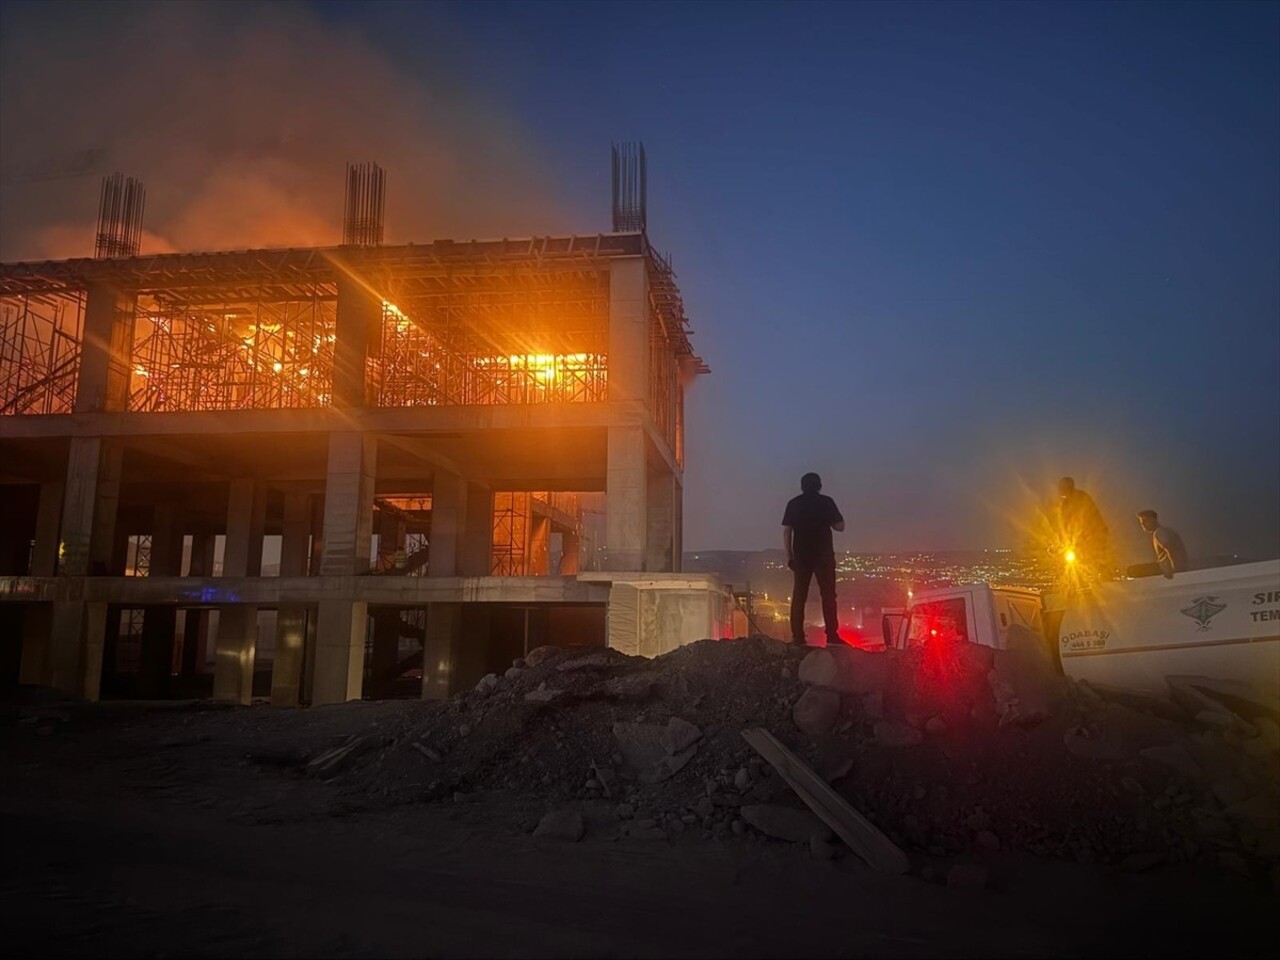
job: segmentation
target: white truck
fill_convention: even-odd
[[[1042,595],[1036,590],[978,584],[924,591],[913,597],[904,612],[885,614],[882,625],[886,645],[903,648],[944,634],[1002,650],[1017,642],[1045,642],[1066,675],[1099,685],[1132,689],[1159,696],[1169,696],[1167,676],[1199,676],[1243,684],[1253,689],[1256,701],[1280,710],[1280,560],[1181,572],[1170,579],[1160,576],[1095,583],[1091,587]]]

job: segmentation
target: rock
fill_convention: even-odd
[[[643,827],[638,825],[630,830],[628,834],[630,838],[638,840],[648,841],[667,840],[667,833],[661,828],[655,825]]]
[[[938,736],[945,734],[947,730],[946,722],[939,716],[930,717],[925,726],[925,732],[931,735]]]
[[[566,691],[548,688],[544,682],[536,689],[525,694],[524,699],[527,702],[538,703],[551,703],[564,695]]]
[[[992,832],[988,830],[982,830],[977,833],[976,839],[978,846],[984,849],[992,851],[998,851],[1001,846],[999,838]]]
[[[512,662],[512,668],[523,669],[527,667],[528,665],[527,661],[523,658],[515,658]]]
[[[562,810],[547,813],[540,821],[534,832],[534,837],[544,837],[575,842],[581,839],[585,832],[585,825],[582,815],[576,811]]]
[[[1063,739],[1064,745],[1068,751],[1075,756],[1092,760],[1107,761],[1117,761],[1126,759],[1129,755],[1117,746],[1100,739],[1089,736],[1087,730],[1077,728],[1065,732]]]
[[[1235,712],[1227,703],[1253,704],[1258,708],[1252,712],[1262,717],[1274,711],[1274,707],[1261,703],[1254,688],[1248,684],[1240,681],[1221,680],[1202,676],[1176,675],[1165,678],[1173,700],[1199,721],[1214,727],[1233,727],[1248,736],[1256,735],[1258,731],[1254,725]],[[1201,714],[1220,714],[1216,717],[1205,716]]]
[[[883,694],[880,690],[864,695],[861,701],[862,709],[862,713],[865,718],[871,720],[877,720],[882,719],[884,715],[883,700]]]
[[[674,733],[668,738],[668,731],[673,727],[663,727],[653,724],[619,722],[614,724],[612,730],[625,764],[640,782],[650,784],[668,779],[685,766],[698,749],[696,743],[675,754],[668,753],[667,743],[678,743],[688,733]],[[677,725],[674,729],[679,732],[683,729]]]
[[[1225,819],[1217,816],[1205,816],[1196,821],[1196,830],[1199,837],[1206,840],[1225,840],[1230,838],[1233,834],[1231,826]]]
[[[1186,777],[1197,778],[1202,775],[1202,770],[1182,744],[1176,743],[1142,749],[1139,754],[1142,758],[1169,768]]]
[[[792,675],[792,672],[790,667],[784,665],[780,669],[780,676],[784,679],[790,679]]]
[[[1253,720],[1254,725],[1258,731],[1258,739],[1267,750],[1273,751],[1280,750],[1280,724],[1267,717],[1261,717]]]
[[[1248,788],[1237,778],[1225,778],[1214,782],[1212,789],[1215,797],[1225,806],[1229,806],[1245,800],[1248,796]]]
[[[1041,723],[1049,717],[1064,691],[1055,666],[1045,645],[1038,635],[1022,630],[1017,641],[1011,636],[1009,649],[993,651],[992,666],[986,677],[1003,724],[1015,724],[1026,727]]]
[[[615,809],[615,816],[621,820],[628,820],[633,818],[635,811],[633,805],[626,803],[618,805]]]
[[[1195,721],[1207,727],[1224,730],[1236,728],[1236,720],[1231,714],[1217,710],[1207,709],[1196,713],[1194,717]]]
[[[848,775],[853,767],[853,760],[848,758],[844,758],[836,760],[829,764],[825,765],[818,771],[820,776],[828,783],[832,783]]]
[[[697,817],[704,818],[711,816],[715,810],[714,802],[707,796],[703,796],[696,801],[692,808]]]
[[[922,742],[923,736],[920,731],[906,724],[889,721],[878,721],[874,727],[874,735],[877,743],[886,747],[894,748],[914,746]]]
[[[499,681],[496,673],[489,673],[482,677],[475,687],[475,692],[482,695],[486,695],[497,687]]]
[[[657,675],[653,673],[640,673],[608,679],[593,691],[591,695],[610,699],[634,702],[644,701],[653,694],[657,681]]]
[[[608,652],[602,651],[564,660],[556,664],[556,670],[560,672],[569,672],[602,669],[612,666],[614,661]]]
[[[835,858],[836,854],[836,848],[831,844],[813,835],[809,841],[811,854],[817,859],[829,861]]]
[[[470,725],[466,723],[461,723],[457,729],[457,733],[460,738],[464,738],[468,737],[471,731]]]
[[[436,763],[440,763],[442,758],[438,752],[427,746],[415,741],[410,745],[416,750],[424,756]]]
[[[798,843],[809,843],[814,836],[825,842],[833,836],[831,830],[809,810],[765,804],[743,806],[739,812],[745,821],[767,836]]]
[[[800,696],[793,707],[792,718],[797,728],[807,735],[812,736],[824,734],[830,731],[834,725],[840,710],[840,695],[832,690],[819,687],[809,687]],[[814,651],[819,654],[824,651]]]
[[[1165,855],[1154,852],[1139,852],[1127,856],[1120,863],[1121,869],[1132,873],[1144,872],[1165,862]]]
[[[1280,802],[1274,797],[1258,795],[1234,802],[1227,806],[1223,813],[1228,817],[1240,821],[1246,821],[1258,826],[1274,826],[1280,819]]]
[[[969,864],[955,864],[948,871],[946,877],[946,883],[949,888],[962,889],[981,889],[987,886],[989,875],[987,869],[981,865]]]
[[[1218,854],[1218,863],[1220,867],[1230,870],[1242,876],[1246,877],[1250,877],[1250,871],[1248,863],[1240,854],[1230,851],[1225,851]]]
[[[593,777],[584,782],[584,789],[590,791],[598,791],[602,789],[602,783]]]
[[[732,832],[736,835],[742,835],[745,831],[745,824],[743,820],[739,819],[733,819],[731,826]]]
[[[560,657],[564,654],[564,649],[553,645],[543,645],[528,652],[524,658],[526,666],[534,668]]]
[[[701,738],[702,734],[698,727],[678,717],[671,717],[662,735],[662,743],[668,754],[673,755],[680,753],[689,748]]]
[[[515,680],[525,672],[523,668],[515,666],[512,666],[505,671],[504,676],[506,680]]]
[[[324,779],[336,776],[347,764],[381,743],[369,735],[348,737],[342,744],[323,752],[308,762],[306,769],[308,774]]]
[[[769,637],[761,637],[760,642],[761,646],[764,651],[774,657],[787,657],[790,653],[792,649],[791,645],[783,641]]]
[[[734,775],[733,783],[735,788],[742,792],[744,792],[750,788],[751,784],[751,780],[750,775],[746,767],[741,767]]]
[[[889,652],[873,653],[850,647],[828,647],[811,651],[801,662],[798,675],[802,682],[815,686],[824,687],[848,694],[863,695],[884,688],[893,658]]]

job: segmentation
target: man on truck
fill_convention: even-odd
[[[806,643],[804,628],[805,608],[811,579],[816,575],[821,596],[825,631],[828,643],[839,642],[835,582],[835,563],[832,531],[844,531],[844,520],[833,499],[820,493],[822,483],[818,474],[810,472],[801,477],[802,493],[787,503],[782,521],[784,546],[788,566],[794,573],[790,618],[792,641],[802,645]]]
[[[1075,565],[1094,574],[1108,569],[1108,528],[1093,498],[1086,492],[1076,487],[1074,478],[1067,476],[1058,481],[1057,528],[1059,547],[1068,566]]]
[[[1137,517],[1140,525],[1145,532],[1150,533],[1157,563],[1140,565],[1131,569],[1131,575],[1139,576],[1161,574],[1171,580],[1176,572],[1183,572],[1189,569],[1189,557],[1182,539],[1176,531],[1169,527],[1161,525],[1156,511],[1148,509],[1138,512]]]

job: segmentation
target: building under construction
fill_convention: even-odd
[[[150,255],[140,252],[142,185],[117,177],[104,183],[94,258],[0,264],[0,624],[10,675],[81,697],[206,695],[246,703],[256,693],[284,706],[414,692],[441,698],[543,643],[604,644],[646,654],[720,631],[726,598],[713,577],[680,575],[685,386],[706,369],[696,355],[671,263],[652,249],[645,231],[643,152],[627,147],[614,153],[613,232],[594,235],[383,245],[384,173],[373,164],[348,169],[343,244],[332,247]]]

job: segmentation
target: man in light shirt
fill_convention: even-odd
[[[1156,558],[1156,565],[1166,578],[1173,578],[1175,573],[1189,570],[1189,560],[1186,548],[1180,535],[1171,528],[1160,524],[1156,511],[1147,509],[1139,512],[1137,518],[1143,530],[1151,534],[1153,547]],[[1157,571],[1151,568],[1152,575]]]

